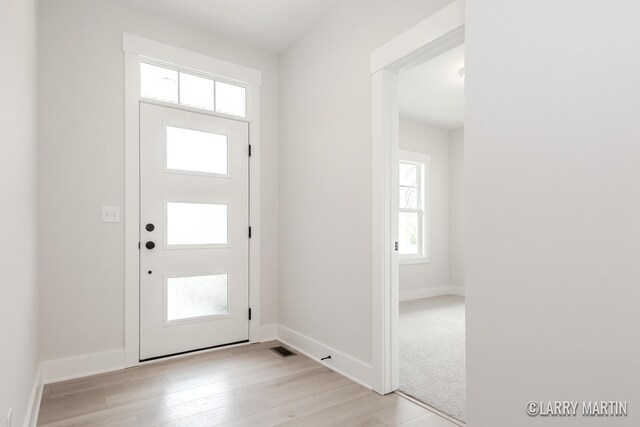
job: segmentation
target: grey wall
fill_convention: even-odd
[[[0,69],[0,91],[2,98],[0,105],[0,158],[2,162],[0,169],[0,190],[3,200],[0,210],[0,234],[2,241],[0,248],[0,334],[2,340],[0,347],[0,418],[3,424],[9,408],[13,408],[13,425],[18,426],[23,424],[38,365],[37,240],[38,217],[37,190],[37,8],[35,0],[2,0],[0,4],[0,55],[3,59]]]
[[[263,74],[261,117],[262,168],[261,172],[262,204],[262,324],[277,322],[277,280],[278,234],[277,219],[278,179],[277,156],[278,65],[276,56],[258,51],[105,0],[60,0],[41,2],[41,63],[40,86],[41,171],[40,176],[42,209],[41,228],[41,336],[44,361],[124,348],[124,224],[101,224],[101,205],[124,206],[124,58],[122,48],[122,32],[128,32],[261,70]]]
[[[464,288],[465,284],[464,234],[464,128],[460,128],[449,132],[450,154],[450,195],[449,199],[450,205],[450,286]]]
[[[412,120],[401,118],[399,140],[400,149],[418,152],[430,155],[431,160],[429,194],[430,221],[428,238],[431,252],[430,262],[426,264],[417,264],[399,265],[399,287],[401,300],[409,298],[422,298],[426,294],[414,291],[436,292],[443,294],[464,292],[465,280],[464,245],[464,128],[456,129],[451,131],[440,129]]]
[[[372,243],[371,96],[370,59],[371,51],[446,5],[449,0],[348,0],[337,3],[331,13],[284,52],[280,59],[280,255],[280,323],[287,327],[367,363],[372,360]]]
[[[637,54],[639,1],[554,1],[516,2],[508,0],[474,0],[466,3],[466,94],[465,145],[467,303],[466,307],[468,422],[470,426],[520,426],[640,426],[640,196],[640,125],[640,58]],[[625,418],[529,418],[524,411],[528,400],[628,400],[629,415]]]

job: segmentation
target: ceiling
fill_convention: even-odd
[[[150,14],[170,19],[176,22],[196,27],[244,44],[276,53],[281,52],[325,15],[337,1],[335,0],[141,0],[111,0]]]
[[[401,71],[399,77],[399,100],[400,114],[404,117],[426,123],[435,127],[451,130],[462,127],[464,123],[464,80],[459,73],[464,66],[464,44],[409,70]]]

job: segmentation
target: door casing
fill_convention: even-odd
[[[140,92],[140,60],[169,64],[178,68],[195,70],[223,80],[229,80],[245,86],[247,90],[247,117],[241,118],[157,101],[158,105],[246,122],[249,126],[249,142],[251,146],[250,169],[249,219],[252,230],[252,237],[249,241],[249,303],[252,313],[249,329],[249,343],[260,342],[260,204],[260,99],[261,71],[123,32],[123,47],[125,64],[125,201],[124,205],[125,249],[125,354],[124,367],[137,366],[140,362],[139,355],[140,273],[139,254],[140,194],[139,190],[140,186],[139,174],[140,170],[140,119],[139,114]]]

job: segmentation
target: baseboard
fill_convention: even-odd
[[[44,384],[78,378],[117,370],[124,369],[124,349],[105,352],[49,361],[42,363],[42,375]]]
[[[24,427],[34,427],[37,425],[37,421],[39,412],[43,389],[42,372],[42,366],[39,366],[37,370],[35,375],[29,402],[29,405],[26,412],[24,420]]]
[[[42,363],[42,377],[45,384],[79,378],[83,377],[117,370],[124,369],[124,350],[116,350],[107,352],[91,354],[49,361]],[[260,329],[260,341],[264,342],[278,339],[278,324],[271,324],[269,325],[262,325]]]
[[[268,325],[262,325],[260,328],[260,342],[264,342],[276,340],[278,336],[278,324],[270,324]]]
[[[373,377],[373,367],[370,365],[284,326],[277,324],[261,325],[260,331],[261,335],[261,342],[276,340],[280,341],[294,350],[319,362],[340,374],[367,388],[372,389],[370,384]],[[78,378],[124,369],[124,349],[92,354],[43,362],[41,370],[41,380],[38,381],[41,394],[41,385]],[[326,361],[320,361],[321,358],[331,354],[331,359]]]
[[[450,288],[450,293],[448,294],[460,296],[465,296],[465,287],[463,286],[452,286],[448,288]]]
[[[282,325],[278,325],[278,340],[290,348],[315,360],[340,374],[369,389],[372,389],[371,382],[371,378],[373,378],[373,366],[352,357]],[[320,359],[331,354],[331,359],[321,361]]]
[[[441,287],[426,288],[422,289],[405,291],[400,292],[399,298],[401,302],[406,301],[424,298],[446,295],[452,295],[465,296],[465,287],[447,286],[443,286]]]

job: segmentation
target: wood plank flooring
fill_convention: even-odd
[[[100,375],[46,385],[43,392],[38,422],[39,426],[55,427],[68,426],[243,426],[251,427],[266,426],[350,426],[455,427],[452,423],[395,394],[381,396],[351,381],[303,355],[298,355],[283,359],[268,349],[281,343],[270,342],[243,346],[167,360]]]

